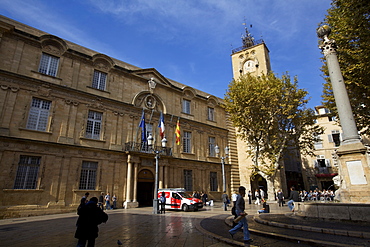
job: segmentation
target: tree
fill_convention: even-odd
[[[252,167],[254,175],[259,174],[267,181],[268,192],[271,197],[275,191],[274,181],[284,153],[288,147],[294,147],[305,154],[312,154],[314,142],[317,135],[322,133],[322,129],[315,124],[315,115],[313,110],[305,107],[308,101],[306,97],[308,93],[304,90],[298,88],[297,78],[294,78],[293,82],[288,74],[284,75],[280,78],[276,77],[272,72],[268,74],[257,77],[248,74],[241,77],[237,80],[233,80],[229,85],[228,90],[225,96],[225,109],[230,115],[230,119],[237,130],[238,136],[245,141],[248,147],[247,154],[253,161]]]
[[[364,134],[370,135],[370,67],[370,5],[368,0],[333,0],[331,8],[327,11],[328,13],[324,19],[324,23],[329,25],[332,31],[329,37],[337,42],[338,49],[338,59],[349,96],[354,116],[358,129]],[[323,102],[326,108],[330,109],[334,114],[338,115],[335,103],[327,67],[324,62],[322,69],[326,78],[323,91]],[[325,62],[325,58],[322,60]]]

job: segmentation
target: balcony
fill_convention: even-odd
[[[147,143],[127,142],[129,143],[125,143],[124,149],[123,151],[137,152],[140,153],[146,153],[150,154],[153,153],[153,149],[162,151],[162,153],[160,154],[167,156],[172,156],[172,148],[166,147],[164,148],[160,146],[155,146],[151,148],[149,146]]]
[[[243,50],[259,44],[264,43],[264,40],[262,39],[257,40],[251,39],[250,38],[249,42],[245,42],[244,45],[238,48],[236,48],[232,50],[232,54],[236,53]]]
[[[327,177],[331,178],[329,177],[333,177],[339,174],[337,173],[333,173],[332,169],[327,167],[319,167],[318,166],[317,171],[319,173],[315,174],[315,177],[322,178]]]

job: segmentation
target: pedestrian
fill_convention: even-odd
[[[236,191],[233,191],[233,193],[231,197],[232,198],[233,206],[234,208],[235,206],[235,205],[237,198],[238,195]]]
[[[81,197],[80,205],[86,204],[88,201],[88,199],[87,199],[89,195],[89,192],[86,192],[82,198]]]
[[[104,194],[102,191],[101,194],[99,197],[98,201],[98,205],[103,211],[104,209]]]
[[[239,194],[235,191],[233,191],[232,198],[233,205],[231,211],[231,212],[234,217],[235,220],[238,216],[236,213],[235,208],[236,202],[238,195]],[[233,220],[233,226],[234,228],[237,224],[237,222],[236,224]]]
[[[87,242],[88,243],[87,247],[91,247],[95,246],[95,240],[98,236],[98,232],[99,230],[98,225],[102,223],[106,223],[108,219],[108,215],[102,210],[97,206],[98,198],[92,197],[88,203],[81,207],[78,211],[79,216],[77,222],[77,228],[75,233],[75,237],[78,241],[77,247],[85,247]]]
[[[283,206],[284,198],[283,192],[279,189],[277,193],[277,198],[279,207]]]
[[[198,191],[194,191],[193,197],[199,199],[201,198],[200,193]]]
[[[113,204],[112,209],[117,209],[117,197],[115,193],[112,198]]]
[[[261,200],[265,198],[265,193],[263,189],[260,189],[260,198]]]
[[[160,203],[161,207],[160,211],[161,215],[162,213],[165,214],[165,209],[166,199],[165,192],[162,191],[160,198]]]
[[[252,202],[252,194],[250,190],[248,192],[248,201],[250,205]]]
[[[202,192],[202,199],[204,206],[206,206],[208,198],[208,196],[206,192]]]
[[[260,204],[260,196],[259,191],[257,188],[255,191],[255,195],[256,199],[255,204],[261,205]]]
[[[267,203],[265,199],[262,199],[263,207],[262,209],[257,211],[259,214],[262,213],[270,213],[270,209],[268,204]]]
[[[107,210],[111,209],[110,200],[110,194],[108,191],[105,197],[105,202],[106,210]]]
[[[230,201],[229,202],[228,195],[227,196],[226,191],[224,191],[224,193],[222,195],[222,199],[223,203],[224,211],[227,211],[227,205],[228,205]]]
[[[229,234],[230,234],[232,238],[242,227],[243,229],[243,235],[244,243],[249,243],[253,241],[250,237],[250,234],[248,229],[248,225],[246,217],[247,213],[244,212],[245,208],[245,202],[243,197],[245,196],[246,192],[246,188],[242,186],[239,187],[239,192],[236,203],[235,207],[236,215],[237,213],[238,217],[241,216],[241,219],[235,227],[230,230],[229,229]]]
[[[291,187],[291,191],[290,195],[288,199],[287,205],[292,212],[294,212],[294,208],[295,206],[294,202],[298,202],[299,200],[299,194],[295,189],[295,187]]]

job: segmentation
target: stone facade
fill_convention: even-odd
[[[184,187],[191,192],[195,190],[207,192],[210,198],[219,200],[222,193],[222,181],[221,161],[214,151],[214,146],[218,145],[222,151],[225,146],[230,146],[230,154],[226,160],[225,175],[228,193],[239,185],[237,149],[233,130],[229,131],[231,125],[227,120],[221,99],[167,78],[153,68],[143,69],[86,48],[4,17],[0,16],[0,201],[0,217],[35,215],[46,209],[50,212],[75,210],[85,192],[89,192],[91,196],[97,196],[102,192],[116,194],[119,206],[134,207],[151,204],[153,199],[155,168],[154,154],[141,135],[143,128],[139,127],[144,111],[146,136],[151,133],[154,138],[156,149],[163,151],[159,159],[159,188]],[[160,149],[161,141],[158,124],[162,112],[164,117],[167,145],[165,149]],[[177,120],[179,121],[181,133],[181,145],[175,144]]]
[[[324,133],[317,138],[320,140],[315,143],[315,156],[303,156],[302,159],[304,181],[306,185],[306,189],[312,190],[316,189],[321,190],[335,189],[334,186],[333,177],[338,176],[338,163],[335,151],[339,147],[342,140],[342,129],[337,120],[333,117],[331,117],[327,109],[322,106],[318,106],[316,109],[316,116],[317,114],[316,124],[324,128]]]
[[[234,50],[231,56],[233,72],[233,78],[237,79],[244,74],[249,73],[254,76],[258,76],[262,74],[266,74],[271,71],[271,68],[269,55],[269,51],[265,43],[261,40],[255,41],[247,29],[245,29],[246,33],[242,38],[243,46]],[[239,164],[239,173],[240,185],[244,186],[252,192],[253,198],[255,189],[263,188],[263,190],[269,194],[268,198],[274,200],[274,195],[272,189],[268,190],[266,180],[259,175],[253,177],[251,169],[253,162],[252,160],[245,151],[248,148],[245,142],[239,138],[236,139],[237,145],[237,152]],[[285,170],[281,169],[277,172],[275,184],[276,188],[282,188],[286,192],[286,183]]]

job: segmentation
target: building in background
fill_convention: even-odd
[[[232,64],[233,78],[237,79],[244,74],[249,73],[254,76],[257,76],[271,72],[271,68],[268,48],[263,40],[255,40],[246,27],[245,28],[245,33],[242,37],[242,46],[236,49],[232,50],[232,56],[231,54]],[[240,181],[240,185],[245,186],[249,190],[254,191],[257,189],[263,189],[268,195],[266,179],[259,175],[253,176],[251,167],[253,166],[253,162],[246,152],[247,148],[248,148],[244,140],[237,138],[238,164],[238,170],[239,176],[232,176],[232,180],[234,177]],[[287,195],[286,176],[284,168],[281,168],[277,171],[275,185],[283,190]],[[274,200],[274,198],[269,198],[270,200]]]
[[[153,68],[144,69],[134,66],[7,18],[0,15],[0,205],[0,217],[36,215],[47,209],[51,212],[61,212],[75,209],[86,191],[92,196],[98,196],[103,192],[117,195],[119,205],[128,208],[152,204],[153,199],[155,172],[155,161],[152,149],[148,147],[146,138],[151,134],[154,138],[156,148],[162,151],[159,160],[159,188],[183,187],[188,191],[205,191],[211,199],[220,199],[223,182],[221,160],[215,153],[214,147],[218,145],[222,151],[225,146],[230,146],[230,155],[226,158],[225,175],[227,190],[230,194],[231,174],[237,171],[236,143],[224,110],[221,106],[222,99],[169,79]],[[166,149],[161,148],[161,129],[167,140]],[[161,113],[165,125],[159,125]],[[179,130],[176,137],[175,129]]]
[[[317,124],[324,128],[324,133],[318,136],[318,140],[315,144],[315,156],[308,156],[302,157],[302,161],[304,169],[304,178],[306,186],[306,189],[313,190],[317,189],[322,190],[335,189],[333,179],[338,173],[337,158],[336,160],[335,150],[340,146],[342,139],[342,129],[336,119],[330,115],[328,109],[323,106],[318,106],[315,108],[317,117]]]

